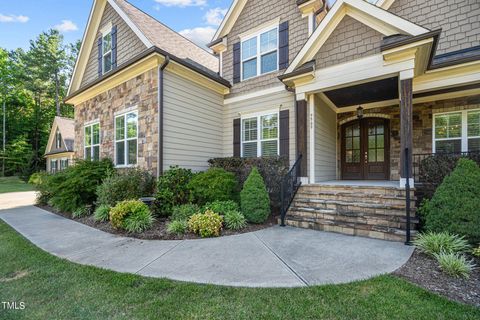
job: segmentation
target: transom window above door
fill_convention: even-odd
[[[480,110],[465,110],[463,111],[446,113],[434,115],[433,149],[435,153],[449,153],[472,152],[480,152]]]
[[[241,46],[241,55],[242,81],[260,75],[279,70],[278,69],[278,27],[274,27],[266,31],[262,31],[250,37],[246,40],[242,41]]]
[[[279,118],[278,113],[270,113],[268,114],[258,115],[242,118],[242,151],[241,153],[242,157],[258,157],[279,156]]]

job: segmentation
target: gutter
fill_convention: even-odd
[[[166,54],[165,59],[162,65],[158,69],[158,129],[158,150],[157,173],[157,177],[160,177],[163,173],[163,158],[164,140],[163,142],[164,122],[164,72],[165,68],[169,65],[170,61],[170,56]]]

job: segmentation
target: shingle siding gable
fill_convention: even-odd
[[[120,65],[132,58],[146,49],[146,47],[143,43],[127,24],[108,3],[107,3],[100,25],[99,29],[111,22],[113,26],[117,25],[117,65]],[[81,84],[81,88],[98,78],[98,49],[97,42],[96,40],[91,51],[83,78]],[[101,34],[98,30],[96,39],[100,38]]]

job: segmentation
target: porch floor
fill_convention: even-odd
[[[331,181],[326,181],[318,182],[311,185],[320,185],[343,186],[363,186],[370,187],[368,186],[375,187],[397,187],[401,186],[399,181],[389,180],[329,180]]]

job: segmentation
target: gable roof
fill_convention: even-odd
[[[337,0],[320,24],[304,45],[285,72],[285,74],[289,74],[297,68],[307,62],[313,59],[316,54],[346,15],[350,16],[355,19],[386,36],[390,36],[400,34],[414,36],[430,32],[431,31],[389,12],[378,6],[362,0]]]
[[[47,146],[45,155],[48,155],[52,147],[55,136],[57,129],[59,130],[66,150],[66,152],[74,152],[75,124],[74,119],[67,118],[56,116],[54,119],[51,130]]]
[[[192,61],[205,67],[214,72],[218,72],[218,58],[204,49],[182,36],[131,4],[124,0],[94,0],[90,15],[84,35],[81,48],[77,59],[67,95],[69,96],[80,89],[81,83],[90,54],[93,47],[100,21],[107,3],[111,5],[113,8],[145,45],[148,50],[154,47],[173,55],[181,59]]]

